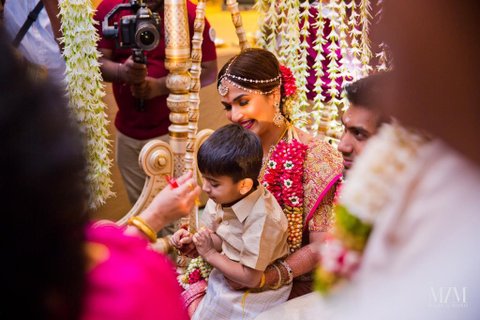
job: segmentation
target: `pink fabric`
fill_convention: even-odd
[[[207,288],[207,283],[205,280],[201,280],[190,285],[188,289],[184,290],[182,293],[182,297],[187,308],[188,312],[190,316],[194,313],[197,307],[205,295]]]
[[[307,216],[304,223],[304,232],[308,227],[308,223],[312,218],[316,210],[326,194],[340,179],[342,176],[342,174],[338,174],[340,175],[335,176],[333,180],[331,180],[327,186],[322,192],[319,196],[315,204],[310,211]]]
[[[181,290],[177,281],[173,265],[167,257],[147,248],[148,243],[143,239],[124,235],[122,229],[114,224],[110,225],[92,226],[87,231],[87,237],[89,242],[101,244],[108,248],[108,257],[90,270],[87,276],[88,282],[84,320],[130,320],[189,319],[188,315],[181,298]]]

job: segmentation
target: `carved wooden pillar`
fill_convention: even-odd
[[[170,145],[172,148],[174,156],[174,176],[177,177],[181,175],[185,172],[185,156],[188,134],[188,121],[189,93],[191,78],[189,72],[191,63],[190,56],[190,40],[186,4],[185,0],[164,0],[164,16],[166,51],[166,58],[165,65],[169,72],[166,81],[166,85],[170,92],[167,101],[167,105],[170,110],[170,117],[171,124],[169,128]]]
[[[205,10],[206,2],[203,0],[199,0],[196,9],[196,15],[194,25],[194,34],[192,38],[192,42],[191,61],[192,63],[190,71],[191,77],[190,93],[189,97],[188,128],[188,136],[185,159],[185,169],[194,171],[196,173],[195,151],[199,114],[200,96],[199,94],[201,86],[200,75],[201,77],[201,67],[202,53],[201,48],[203,41],[203,35],[205,23]],[[193,211],[189,219],[189,228],[192,233],[196,232],[198,221],[198,205]],[[195,173],[193,177],[197,177]]]
[[[249,47],[246,34],[244,29],[243,26],[242,20],[238,6],[238,4],[237,0],[226,0],[226,4],[231,14],[232,20],[234,25],[236,29],[236,33],[239,40],[240,49],[243,50]]]

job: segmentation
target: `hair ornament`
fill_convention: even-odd
[[[268,79],[252,79],[240,76],[235,75],[230,73],[230,68],[234,61],[237,59],[238,55],[230,61],[227,67],[225,72],[220,79],[219,84],[217,89],[220,95],[223,97],[227,95],[230,89],[226,85],[226,83],[237,88],[250,93],[255,94],[268,95],[275,91],[278,86],[266,92],[256,89],[250,89],[243,86],[236,82],[238,81],[255,84],[266,84],[273,83],[278,81],[280,86],[282,82],[282,74],[280,73],[275,77]]]
[[[287,66],[281,65],[280,66],[281,76],[285,91],[285,97],[289,97],[295,94],[297,90],[295,78],[291,70]]]
[[[222,80],[221,80],[219,85],[217,89],[218,89],[219,94],[223,97],[224,97],[228,94],[229,90],[229,88],[223,84],[224,79],[222,77]]]

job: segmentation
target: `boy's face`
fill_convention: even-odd
[[[203,182],[202,189],[208,196],[211,199],[217,203],[223,205],[232,205],[242,198],[243,196],[240,191],[241,187],[241,182],[234,183],[232,178],[228,176],[213,176],[206,174],[202,174]]]

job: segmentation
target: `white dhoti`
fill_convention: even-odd
[[[191,320],[200,320],[213,319],[217,320],[226,319],[254,319],[258,314],[284,302],[287,300],[291,290],[291,285],[284,286],[276,290],[269,290],[258,292],[252,292],[241,290],[234,290],[229,287],[222,273],[215,269],[213,269],[209,277],[207,291],[205,296],[193,315]]]

